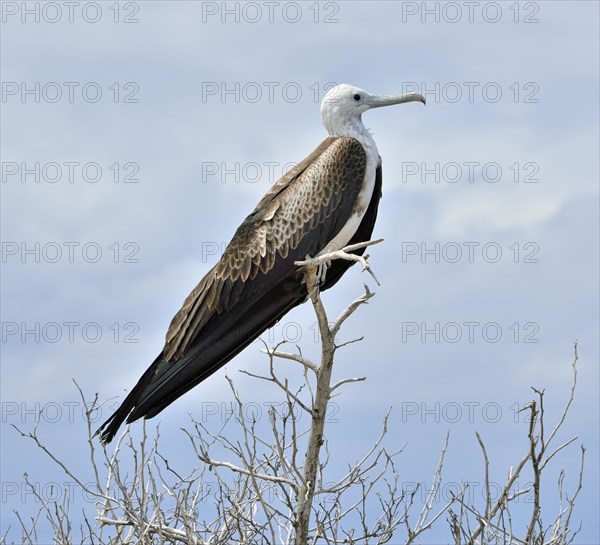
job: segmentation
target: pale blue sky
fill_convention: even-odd
[[[374,235],[386,241],[371,251],[371,263],[381,282],[374,300],[349,322],[343,339],[364,335],[365,341],[340,352],[337,376],[368,375],[368,382],[350,386],[336,399],[339,423],[330,427],[329,437],[342,465],[361,452],[391,404],[390,445],[407,446],[400,462],[404,482],[429,482],[447,430],[451,430],[446,483],[481,479],[482,465],[474,431],[484,436],[498,480],[526,449],[526,424],[515,421],[516,409],[531,400],[530,386],[546,389],[549,419],[556,419],[569,391],[573,339],[580,341],[580,383],[562,439],[577,435],[588,450],[586,484],[575,517],[584,521],[578,544],[598,543],[598,477],[598,4],[594,2],[552,2],[502,3],[500,12],[488,1],[469,15],[468,3],[457,2],[460,13],[435,2],[424,3],[437,14],[423,15],[420,2],[348,2],[308,3],[283,3],[270,22],[267,4],[258,3],[262,17],[235,2],[241,19],[209,13],[222,3],[187,2],[121,3],[116,24],[113,3],[101,3],[101,13],[63,10],[59,13],[36,3],[40,19],[20,13],[20,2],[2,3],[2,326],[2,482],[2,530],[16,523],[12,510],[30,511],[20,495],[24,472],[41,485],[66,479],[8,426],[13,423],[31,427],[36,406],[48,411],[42,434],[56,451],[79,467],[84,429],[80,417],[69,418],[66,404],[78,401],[72,378],[90,395],[123,396],[161,349],[167,325],[185,297],[217,258],[211,252],[225,243],[269,186],[268,163],[280,175],[281,165],[301,160],[325,137],[318,106],[329,82],[352,83],[375,93],[392,94],[417,85],[428,97],[426,108],[415,103],[366,113],[363,121],[373,131],[384,163],[384,194]],[[176,452],[185,441],[179,427],[230,397],[221,371],[159,415],[164,450]],[[267,366],[256,342],[227,366],[247,401],[272,401],[272,393],[236,373],[241,368],[259,371]],[[315,356],[312,310],[306,304],[286,317],[273,333],[276,340],[285,334]],[[333,316],[361,290],[364,275],[354,270],[324,298]],[[574,447],[564,452],[545,490],[548,505],[556,507],[554,481],[563,466],[572,485],[580,452]],[[222,165],[233,168],[258,163],[261,181],[220,176]],[[113,183],[114,171],[139,179],[137,183]],[[23,162],[29,169],[38,161],[41,170],[21,180]],[[89,99],[99,87],[103,97],[92,103],[81,96],[85,84]],[[206,95],[207,90],[237,89],[240,94]],[[60,163],[63,177],[50,184],[56,170],[49,163]],[[89,184],[96,171],[89,163],[101,165],[101,180]],[[432,536],[446,542],[443,523]],[[20,93],[39,83],[40,95]],[[73,183],[68,180],[68,162],[75,162]],[[458,163],[464,176],[452,184]],[[203,177],[216,163],[220,174]],[[439,327],[440,339],[423,331]],[[22,338],[24,327],[41,331]],[[70,343],[67,322],[76,322]],[[53,103],[57,87],[64,95]],[[137,343],[123,342],[128,333]]]

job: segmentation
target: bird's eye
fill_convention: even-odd
[[[360,94],[357,93],[353,95],[353,99],[357,102],[360,101],[361,97]]]

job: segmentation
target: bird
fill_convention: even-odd
[[[340,84],[330,89],[323,98],[319,112],[328,135],[316,149],[282,176],[268,191],[238,228],[216,264],[206,274],[185,300],[182,307],[173,318],[167,331],[164,347],[118,408],[96,431],[102,443],[109,444],[123,423],[152,418],[185,393],[206,379],[227,363],[266,330],[272,327],[289,311],[307,300],[308,294],[302,271],[294,262],[371,239],[382,191],[382,173],[381,158],[372,135],[362,122],[362,114],[371,109],[416,101],[426,104],[425,98],[416,92],[393,95],[375,95],[351,84]],[[336,259],[319,277],[319,290],[324,291],[335,285],[353,262]],[[353,252],[362,256],[364,248]]]

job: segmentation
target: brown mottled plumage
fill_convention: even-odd
[[[307,298],[306,286],[302,281],[302,273],[294,262],[333,248],[369,240],[375,224],[382,183],[380,160],[376,144],[362,122],[362,114],[369,109],[416,101],[425,102],[424,97],[416,92],[395,96],[376,96],[352,85],[341,84],[328,91],[321,104],[321,119],[330,136],[310,155],[281,178],[267,193],[237,230],[221,258],[186,299],[181,309],[172,320],[163,350],[146,371],[118,409],[98,430],[104,443],[109,442],[124,421],[132,422],[140,418],[152,418],[175,400],[223,366],[261,334]],[[330,264],[319,289],[325,290],[334,285],[352,264],[338,259]]]
[[[340,206],[343,198],[354,203],[364,177],[366,157],[362,146],[351,137],[327,138],[312,154],[282,177],[263,198],[238,229],[217,265],[208,273],[186,299],[182,308],[173,319],[166,336],[164,356],[167,361],[174,361],[180,358],[213,314],[218,312],[217,308],[230,309],[237,301],[231,301],[233,284],[242,282],[241,298],[249,280],[255,280],[258,275],[267,275],[273,268],[277,260],[286,259],[308,232],[325,222],[332,212]],[[229,284],[224,292],[224,284]]]
[[[163,350],[114,414],[98,430],[104,442],[110,441],[123,421],[131,422],[141,417],[150,418],[188,390],[216,371],[292,308],[306,300],[306,289],[301,280],[301,273],[293,262],[319,253],[343,227],[353,210],[365,176],[366,154],[360,142],[350,137],[329,137],[305,159],[290,170],[271,188],[237,230],[218,263],[209,271],[186,299],[181,309],[172,320]],[[363,219],[363,232],[351,242],[367,241],[372,230],[380,194],[381,180],[378,168],[378,193],[373,199],[373,211]],[[351,264],[347,262],[335,262],[330,268],[323,290],[331,287]]]

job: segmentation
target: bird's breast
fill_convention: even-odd
[[[379,165],[381,160],[379,156],[377,148],[373,140],[371,139],[366,142],[361,142],[366,151],[367,159],[364,179],[357,198],[353,206],[351,215],[346,223],[339,232],[327,245],[319,254],[323,254],[341,249],[347,245],[357,231],[368,208],[372,198],[375,185],[376,175],[376,170]]]

